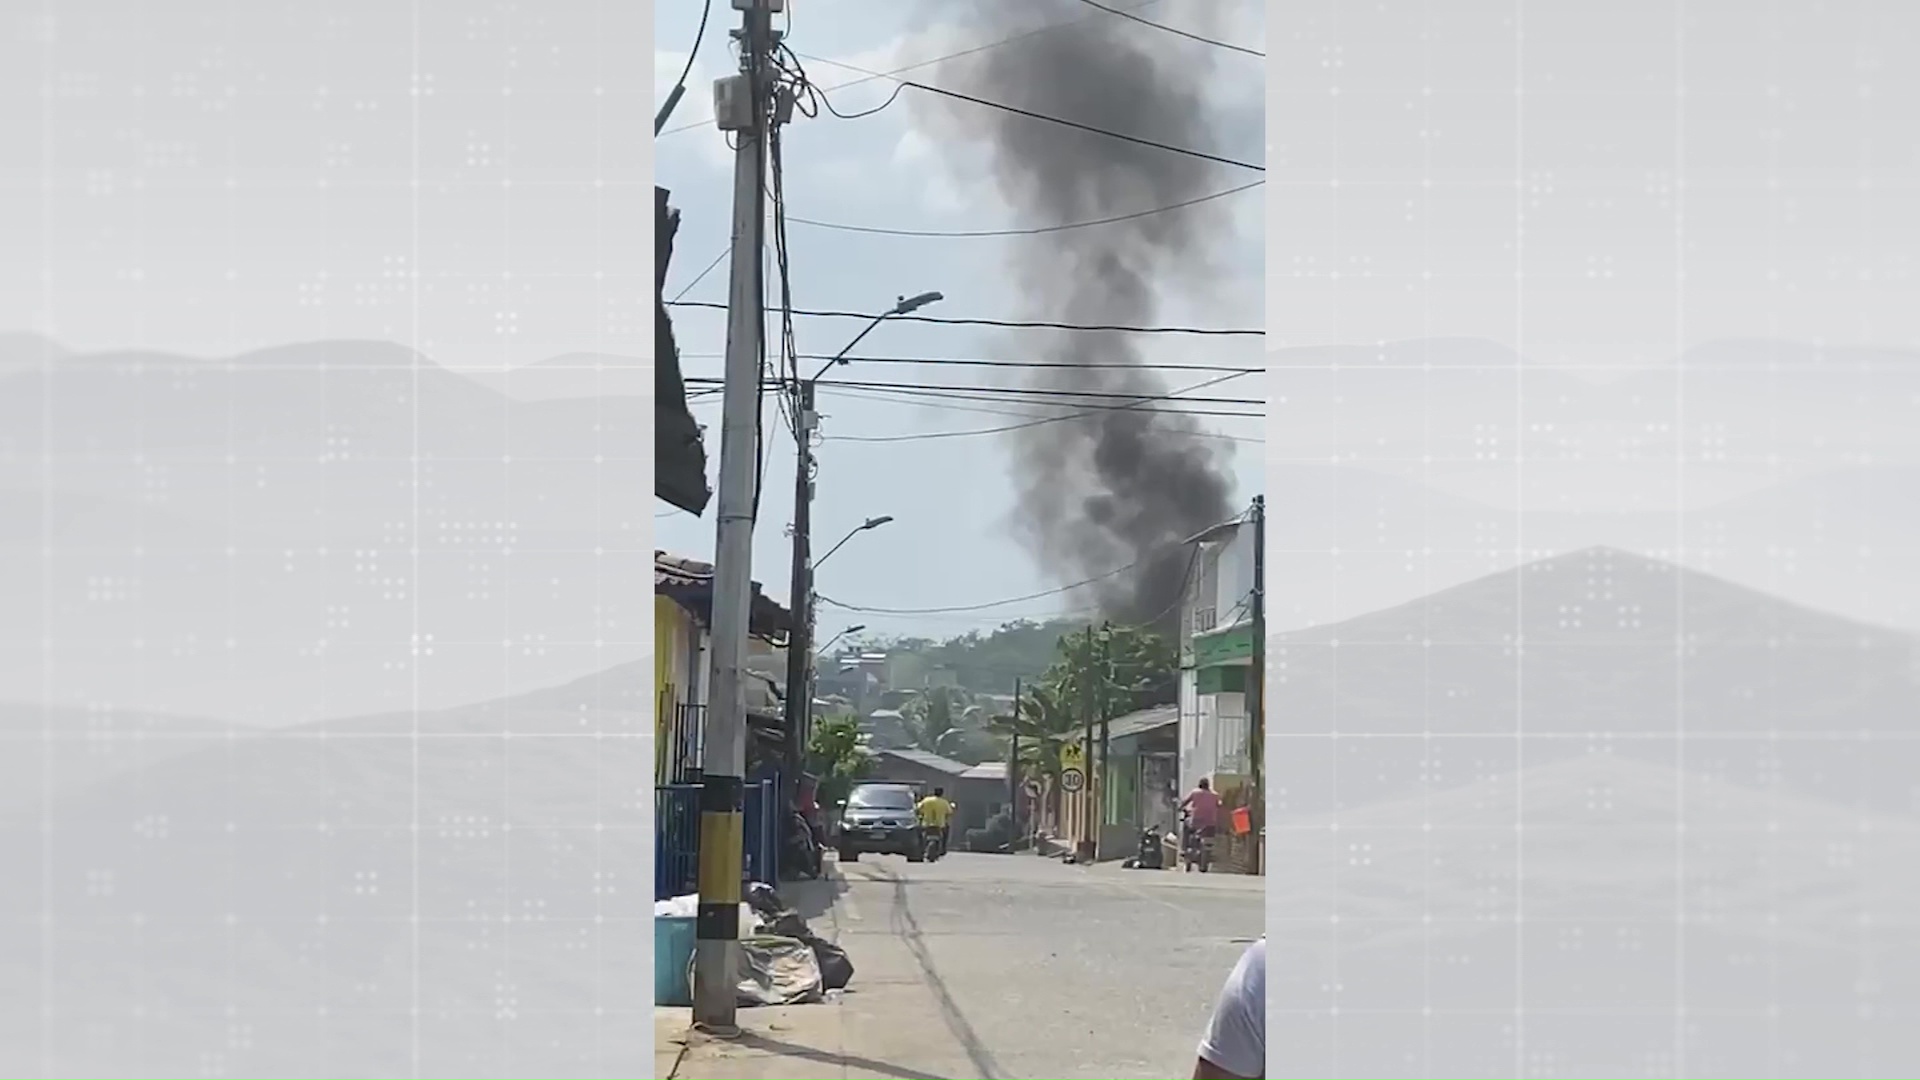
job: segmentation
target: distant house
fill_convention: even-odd
[[[903,713],[896,709],[883,708],[872,710],[857,721],[861,733],[867,736],[871,745],[877,749],[906,748],[913,746],[911,730]]]
[[[1010,799],[1005,763],[970,765],[929,752],[915,749],[875,748],[869,780],[915,784],[930,792],[935,787],[944,787],[948,799],[956,804],[954,827],[956,849],[965,830],[983,828],[989,819],[1007,808]]]
[[[1201,536],[1183,604],[1180,634],[1180,702],[1179,787],[1190,790],[1201,777],[1209,778],[1217,791],[1231,803],[1235,792],[1251,778],[1250,732],[1246,693],[1250,680],[1254,626],[1251,601],[1253,585],[1253,527],[1235,521]]]
[[[1177,780],[1182,713],[1177,705],[1151,707],[1110,720],[1106,726],[1104,760],[1100,725],[1080,729],[1076,737],[1087,765],[1082,771],[1092,782],[1061,798],[1059,835],[1082,842],[1076,845],[1097,860],[1122,859],[1135,853],[1140,832],[1149,824],[1169,831],[1177,826]]]

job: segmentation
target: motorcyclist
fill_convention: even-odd
[[[927,836],[938,836],[940,843],[940,851],[942,855],[950,849],[948,843],[953,804],[946,799],[943,787],[935,787],[931,794],[919,800],[915,807],[916,818],[922,833],[923,842]]]
[[[1217,833],[1222,802],[1218,794],[1211,789],[1210,779],[1201,776],[1194,788],[1180,801],[1180,807],[1188,816],[1188,827],[1191,831],[1193,844],[1203,844]]]

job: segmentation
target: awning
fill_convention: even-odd
[[[679,509],[700,516],[712,496],[706,480],[706,458],[701,430],[688,408],[677,345],[663,292],[680,215],[668,207],[668,190],[656,186],[656,343],[654,360],[656,371],[656,497]]]

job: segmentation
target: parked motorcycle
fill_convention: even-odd
[[[1151,825],[1142,830],[1134,866],[1141,869],[1159,870],[1164,868],[1164,857],[1163,832],[1157,827]]]

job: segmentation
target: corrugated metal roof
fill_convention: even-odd
[[[1177,724],[1180,718],[1178,705],[1164,705],[1142,710],[1113,719],[1108,723],[1108,740],[1140,734]],[[1090,727],[1097,738],[1099,726],[1097,722]]]
[[[1004,782],[1007,778],[1007,764],[1003,762],[984,762],[969,768],[960,776],[964,779],[971,779],[994,780]]]
[[[931,752],[914,749],[884,749],[875,751],[876,756],[891,756],[929,768],[949,773],[957,777],[965,774],[972,766]]]

